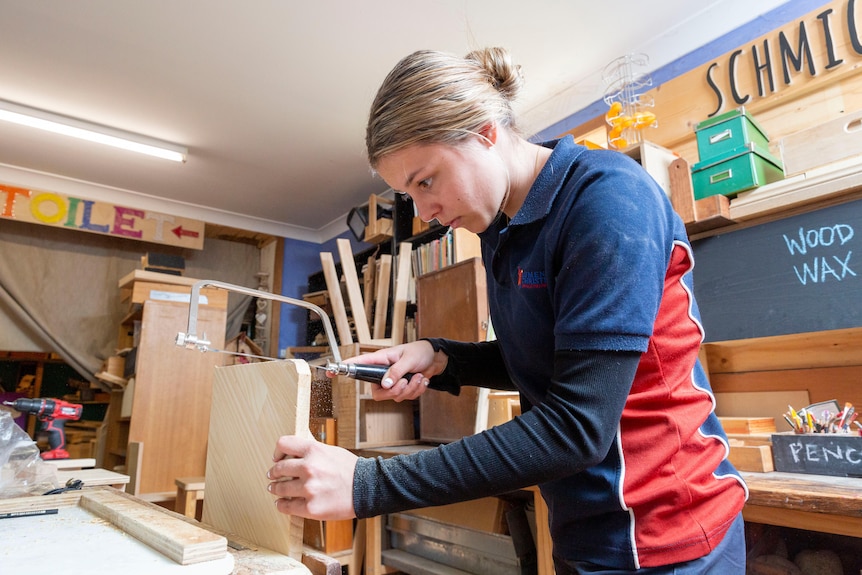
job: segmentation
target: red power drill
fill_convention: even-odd
[[[42,422],[42,430],[48,433],[50,449],[41,454],[42,459],[69,459],[69,454],[65,448],[66,444],[64,427],[66,420],[77,420],[81,418],[83,405],[70,403],[59,399],[27,398],[20,398],[13,401],[4,401],[4,404],[12,407],[17,411],[34,415]]]

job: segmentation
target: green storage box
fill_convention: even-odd
[[[695,164],[692,168],[692,182],[695,200],[715,195],[733,196],[740,192],[783,179],[784,173],[780,161],[752,142],[720,156]]]
[[[726,154],[750,143],[754,144],[764,150],[768,149],[768,137],[763,129],[748,113],[743,106],[698,123],[695,130],[698,152],[700,161],[706,161]]]

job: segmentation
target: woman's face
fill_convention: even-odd
[[[377,171],[386,183],[397,192],[407,193],[414,202],[419,216],[425,221],[437,220],[440,224],[454,228],[464,228],[476,233],[484,231],[495,218],[506,193],[508,184],[508,177],[505,165],[491,142],[477,135],[456,144],[414,144],[385,156],[378,162]]]

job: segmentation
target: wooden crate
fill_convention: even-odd
[[[771,445],[767,444],[749,444],[746,440],[734,439],[730,439],[730,449],[729,460],[739,471],[768,472],[774,470],[773,458]]]
[[[862,406],[862,388],[858,385],[862,378],[862,328],[841,329],[706,343],[702,346],[702,355],[716,397],[732,396],[733,405],[742,405],[754,413],[771,413],[777,410],[786,410],[788,402],[798,408],[813,403],[837,399]],[[731,434],[731,462],[744,471],[769,471],[774,448],[771,444],[769,434]],[[780,431],[788,428],[784,426],[777,426]],[[772,450],[767,458],[767,448]]]

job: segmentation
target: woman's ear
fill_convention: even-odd
[[[495,145],[496,143],[498,133],[497,132],[497,126],[495,122],[490,122],[481,128],[478,133],[482,136],[483,140],[489,147]]]

